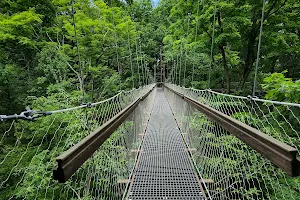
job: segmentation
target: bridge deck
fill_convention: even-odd
[[[155,103],[145,136],[138,164],[135,170],[133,181],[129,193],[128,199],[134,200],[147,199],[151,200],[160,199],[190,199],[204,199],[199,180],[196,175],[180,133],[180,131],[172,114],[171,109],[165,96],[162,89],[158,89],[156,96]]]

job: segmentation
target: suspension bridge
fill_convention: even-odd
[[[208,89],[201,90],[183,87],[186,81],[186,69],[181,69],[182,50],[169,73],[167,69],[161,68],[159,81],[154,71],[154,79],[148,69],[142,67],[144,86],[127,91],[123,91],[103,101],[85,104],[75,107],[64,106],[60,109],[49,111],[28,109],[20,114],[10,115],[0,115],[0,119],[6,128],[0,135],[0,195],[6,199],[49,199],[112,200],[123,199],[129,200],[182,199],[186,200],[199,199],[300,199],[300,141],[300,104],[267,100],[255,97],[257,72],[258,68],[263,25],[263,20],[261,20],[260,32],[253,92],[252,96],[239,96],[221,93]],[[79,64],[80,59],[73,6],[72,1],[72,17]],[[78,75],[81,89],[84,85],[81,65]],[[214,30],[213,26],[211,60],[213,60]],[[119,73],[118,45],[114,34]],[[210,88],[211,68],[209,72],[208,88]],[[213,17],[215,25],[216,6]],[[13,145],[3,145],[8,143]]]
[[[224,94],[208,90],[199,90],[181,87],[170,83],[149,85],[129,91],[124,91],[104,101],[44,113],[30,110],[21,115],[1,116],[10,127],[1,135],[1,143],[12,138],[11,134],[18,135],[14,145],[2,151],[1,168],[10,167],[10,173],[1,176],[1,189],[26,185],[29,189],[18,194],[7,194],[7,199],[45,199],[82,199],[265,199],[280,199],[284,196],[296,199],[300,188],[298,180],[299,172],[299,145],[296,140],[299,136],[299,104],[271,101],[255,98]],[[16,119],[34,119],[40,116],[43,120],[34,130],[30,127],[40,121],[21,121]],[[27,140],[27,144],[17,151],[23,140]],[[20,166],[27,159],[26,165]],[[38,181],[32,178],[38,176]],[[15,120],[9,121],[13,116]]]

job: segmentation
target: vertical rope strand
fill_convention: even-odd
[[[74,0],[71,0],[72,14],[72,18],[74,30],[74,35],[76,43],[77,57],[78,55],[78,62],[80,70],[80,85],[82,92],[82,103],[85,103],[85,99],[84,84],[83,71],[81,65],[81,58],[79,48],[79,44],[77,34],[76,22],[75,17]]]
[[[135,86],[134,81],[134,72],[132,59],[132,55],[131,46],[130,39],[129,30],[128,33],[128,47],[130,48],[128,48],[130,56],[130,64],[132,76],[132,88],[136,87]]]
[[[114,32],[114,39],[116,51],[116,56],[117,64],[119,79],[118,77],[119,81],[119,90],[121,90],[121,72],[122,74],[120,67],[119,59],[118,46],[117,39],[116,26],[114,18],[114,14],[112,0],[111,0],[110,5],[111,3],[112,15],[113,28]]]
[[[141,86],[141,82],[140,71],[139,67],[140,69],[139,60],[138,49],[137,40],[135,41],[136,45],[136,58],[137,68],[138,76],[139,84],[139,88]]]
[[[145,85],[145,80],[144,67],[143,58],[144,56],[142,52],[141,44],[141,40],[139,40],[139,47],[140,53],[141,59],[140,57],[141,61],[140,59],[141,63],[141,67],[142,69],[141,68],[142,72],[142,85]]]
[[[260,57],[261,45],[263,30],[264,15],[265,9],[266,0],[263,0],[263,4],[262,13],[260,29],[259,40],[257,54],[256,64],[255,73],[254,81],[253,86],[253,96],[255,96],[256,91],[256,87],[257,77],[258,69]]]
[[[136,87],[135,86],[135,82],[134,84],[135,81],[133,62],[131,45],[130,38],[130,30],[128,30],[127,32],[128,34],[128,38],[127,36],[128,42],[128,48],[129,52],[130,64],[132,76],[132,88]],[[130,5],[126,5],[125,8],[126,15],[125,16],[131,16],[130,12],[129,14],[128,6]],[[129,21],[133,19],[131,17],[128,19],[130,19]]]
[[[181,37],[180,48],[180,62],[179,77],[179,85],[182,85],[181,76],[182,62],[182,47],[183,49],[182,44],[183,42]]]
[[[194,53],[193,51],[194,55],[194,59],[195,59],[196,55],[196,45],[198,30],[198,21],[197,17],[199,16],[200,0],[198,0],[197,14],[196,17],[196,25],[195,29],[196,27],[195,34],[195,40]],[[194,87],[194,82],[193,84],[194,80],[195,66],[195,64],[193,59],[192,74],[192,87]]]
[[[184,70],[183,85],[186,86],[186,66],[187,62],[186,64],[187,58],[187,50],[185,47],[185,57]],[[190,21],[191,13],[188,13],[188,26],[186,35],[186,39],[187,43],[185,44],[188,44],[188,40],[189,30]]]
[[[208,88],[210,88],[211,84],[211,73],[213,62],[213,57],[214,41],[215,29],[216,13],[216,3],[214,6],[213,24],[213,30],[212,37],[211,52],[211,62],[209,70],[209,77],[208,84]]]

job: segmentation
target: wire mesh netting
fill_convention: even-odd
[[[159,200],[157,199],[182,200],[186,199],[193,200],[206,199],[203,193],[203,189],[195,171],[177,125],[167,100],[162,90],[163,89],[158,89],[156,96],[154,105],[141,150],[140,156],[134,175],[133,181],[128,198],[130,200]]]
[[[127,180],[134,166],[136,154],[130,150],[138,148],[141,142],[140,134],[145,130],[145,122],[149,117],[149,111],[155,94],[155,90],[149,94],[149,96],[141,102],[135,110],[127,119],[110,137],[90,159],[64,184],[60,184],[53,180],[52,171],[56,166],[55,158],[60,154],[76,144],[89,134],[94,130],[102,125],[118,113],[127,106],[151,90],[154,86],[153,84],[130,91],[121,92],[113,97],[104,101],[93,103],[90,108],[68,109],[66,111],[58,112],[53,111],[52,115],[39,119],[35,122],[25,121],[19,121],[5,122],[8,128],[1,134],[0,147],[0,188],[1,192],[0,199],[120,199],[124,191],[127,184]],[[2,173],[8,171],[9,173]]]
[[[192,156],[199,173],[209,189],[211,199],[300,199],[300,181],[299,177],[291,177],[281,170],[242,141],[228,132],[218,124],[187,103],[184,99],[173,92],[165,88],[165,92],[177,120],[186,143],[191,150]],[[299,156],[299,112],[300,110],[299,105],[279,102],[275,102],[252,98],[221,94],[210,90],[198,90],[185,88],[170,84],[165,84],[170,88],[195,100],[211,107],[244,123],[253,127],[297,149]]]

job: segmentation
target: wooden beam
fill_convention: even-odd
[[[156,86],[152,87],[147,93],[138,99],[133,102],[108,121],[89,135],[68,150],[64,152],[56,158],[57,164],[57,168],[53,172],[54,179],[61,183],[66,182],[77,170],[79,168],[83,165],[85,161],[89,159],[93,154],[110,136],[127,118],[135,109],[142,100],[145,99]]]

